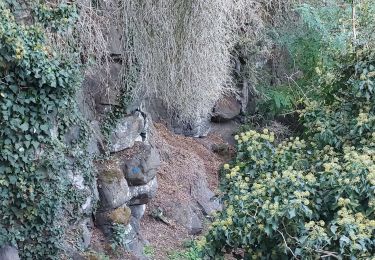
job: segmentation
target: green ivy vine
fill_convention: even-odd
[[[63,21],[63,23],[50,23],[53,31],[61,32],[64,26],[68,27],[77,16],[76,7],[58,6],[53,8],[41,7],[33,24],[27,25],[18,23],[9,7],[9,1],[0,0],[0,166],[0,246],[10,244],[18,247],[22,259],[57,259],[61,258],[65,230],[81,216],[80,208],[89,194],[86,190],[80,191],[74,187],[73,181],[67,177],[69,173],[74,174],[79,173],[85,176],[85,185],[93,180],[93,171],[85,148],[90,137],[90,133],[85,122],[79,114],[74,96],[82,83],[78,54],[57,53],[46,43],[45,27],[48,21]],[[72,126],[79,126],[79,138],[68,145],[64,140],[65,135]]]

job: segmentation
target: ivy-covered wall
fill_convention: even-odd
[[[110,12],[117,1],[109,1],[103,6],[83,0],[74,4],[69,1],[58,1],[54,3],[44,1],[0,0],[0,217],[0,256],[8,245],[17,249],[21,259],[65,259],[84,252],[90,245],[91,233],[94,222],[108,237],[108,242],[127,249],[142,248],[138,240],[140,220],[144,213],[146,203],[155,196],[157,188],[156,174],[160,156],[152,143],[150,131],[151,120],[138,106],[128,110],[129,97],[122,87],[123,53],[121,45],[114,47],[113,43],[120,32],[116,31],[101,43],[103,53],[94,53],[87,44],[94,42],[96,49],[99,44],[97,39],[92,41],[93,37],[104,37],[116,24],[111,24],[104,28],[94,23],[102,23],[103,13]],[[87,30],[94,27],[98,30],[94,32]],[[100,20],[92,21],[93,17]]]
[[[36,6],[33,21],[26,24],[15,20],[14,11],[19,7],[15,1],[0,1],[0,163],[0,216],[0,246],[8,244],[18,247],[22,259],[58,259],[64,247],[64,238],[67,229],[88,214],[86,204],[88,199],[94,203],[93,190],[93,173],[86,147],[90,136],[86,123],[78,111],[75,97],[82,81],[78,57],[72,48],[70,53],[60,53],[46,41],[46,26],[51,24],[54,32],[67,30],[78,14],[73,6],[62,5],[55,9],[44,6]],[[70,134],[75,127],[77,136]]]

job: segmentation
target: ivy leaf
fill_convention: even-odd
[[[25,141],[24,143],[26,148],[29,148],[31,143],[30,141]]]
[[[296,215],[296,213],[295,208],[291,208],[293,209],[288,210],[288,218],[291,219],[295,217]]]
[[[16,93],[18,92],[19,88],[17,85],[11,84],[10,86],[9,84],[9,89],[11,89],[13,93],[17,94]]]
[[[272,232],[272,228],[271,225],[266,225],[264,229],[265,233],[269,236],[270,236]]]
[[[44,124],[45,125],[40,125],[40,129],[46,133],[48,133],[49,128],[48,125]]]
[[[342,236],[339,241],[340,245],[341,248],[342,246],[342,249],[345,245],[350,243],[350,239],[348,237],[344,236]]]
[[[22,124],[18,127],[21,129],[21,130],[25,132],[25,131],[29,130],[29,124],[26,122]]]
[[[10,184],[14,184],[13,185],[17,182],[17,176],[11,175],[9,176],[8,177]]]
[[[337,227],[338,226],[332,225],[330,228],[331,232],[335,235],[336,235]]]
[[[31,143],[36,150],[38,147],[39,147],[40,143],[36,141],[31,141]]]

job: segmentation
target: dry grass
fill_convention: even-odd
[[[110,29],[114,20],[119,17],[119,10],[108,4],[103,6],[99,6],[93,5],[93,1],[81,0],[78,5],[80,14],[76,29],[78,38],[75,39],[79,42],[76,44],[80,47],[83,58],[83,62],[87,63],[85,72],[88,76],[94,74],[98,71],[106,70],[106,75],[110,75],[109,63],[111,62],[111,58],[109,46],[109,38],[107,33]],[[102,2],[106,3],[107,1]]]
[[[187,0],[126,1],[118,0],[102,0],[95,4],[90,0],[78,0],[80,15],[75,31],[61,37],[55,34],[56,46],[69,46],[68,42],[71,38],[80,49],[82,61],[85,65],[85,75],[92,75],[102,71],[101,86],[109,90],[108,82],[119,82],[111,80],[110,65],[112,61],[110,45],[114,39],[109,38],[111,30],[116,29],[123,46],[122,55],[118,57],[123,63],[122,85],[110,87],[122,88],[135,99],[136,103],[145,100],[162,100],[167,108],[170,116],[183,122],[190,122],[210,113],[215,103],[223,94],[232,91],[232,67],[231,60],[235,44],[240,47],[240,51],[248,57],[245,69],[245,77],[250,80],[250,86],[254,86],[258,77],[257,73],[258,69],[270,54],[272,47],[265,33],[266,22],[280,20],[275,14],[284,13],[279,10],[289,10],[292,0],[285,1],[277,0],[213,0],[209,1]],[[63,0],[56,0],[53,2],[63,2]]]
[[[101,88],[106,89],[119,89],[121,86],[109,86],[109,82],[114,83],[119,82],[113,79],[110,70],[113,59],[110,47],[110,43],[113,39],[110,38],[110,30],[115,27],[121,20],[121,8],[115,3],[118,1],[107,0],[97,1],[101,3],[96,5],[94,0],[79,0],[75,2],[78,9],[79,15],[78,19],[74,27],[62,32],[56,33],[52,31],[47,31],[49,44],[59,53],[66,54],[77,52],[80,54],[80,60],[77,62],[81,62],[84,76],[93,76],[100,81]],[[51,0],[46,2],[47,6],[56,7],[62,4],[71,4],[72,0]]]
[[[171,115],[177,115],[181,121],[189,121],[209,113],[214,104],[222,94],[230,90],[230,51],[235,41],[233,33],[233,24],[232,13],[234,9],[234,2],[226,0],[201,1],[193,0],[160,0],[156,1],[124,1],[125,52],[128,70],[126,72],[128,85],[132,88],[134,96],[138,99],[148,99],[152,100],[156,97],[162,100],[168,108]]]

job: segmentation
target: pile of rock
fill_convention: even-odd
[[[156,175],[160,162],[160,157],[158,152],[150,140],[150,135],[147,122],[143,114],[139,112],[135,112],[134,114],[119,120],[110,138],[110,150],[111,154],[110,159],[97,163],[98,177],[97,184],[99,195],[99,206],[95,218],[95,223],[103,232],[106,236],[112,236],[113,227],[116,223],[125,226],[127,231],[126,238],[124,246],[133,251],[134,247],[139,248],[138,242],[140,221],[146,209],[146,205],[156,194],[158,186]]]

